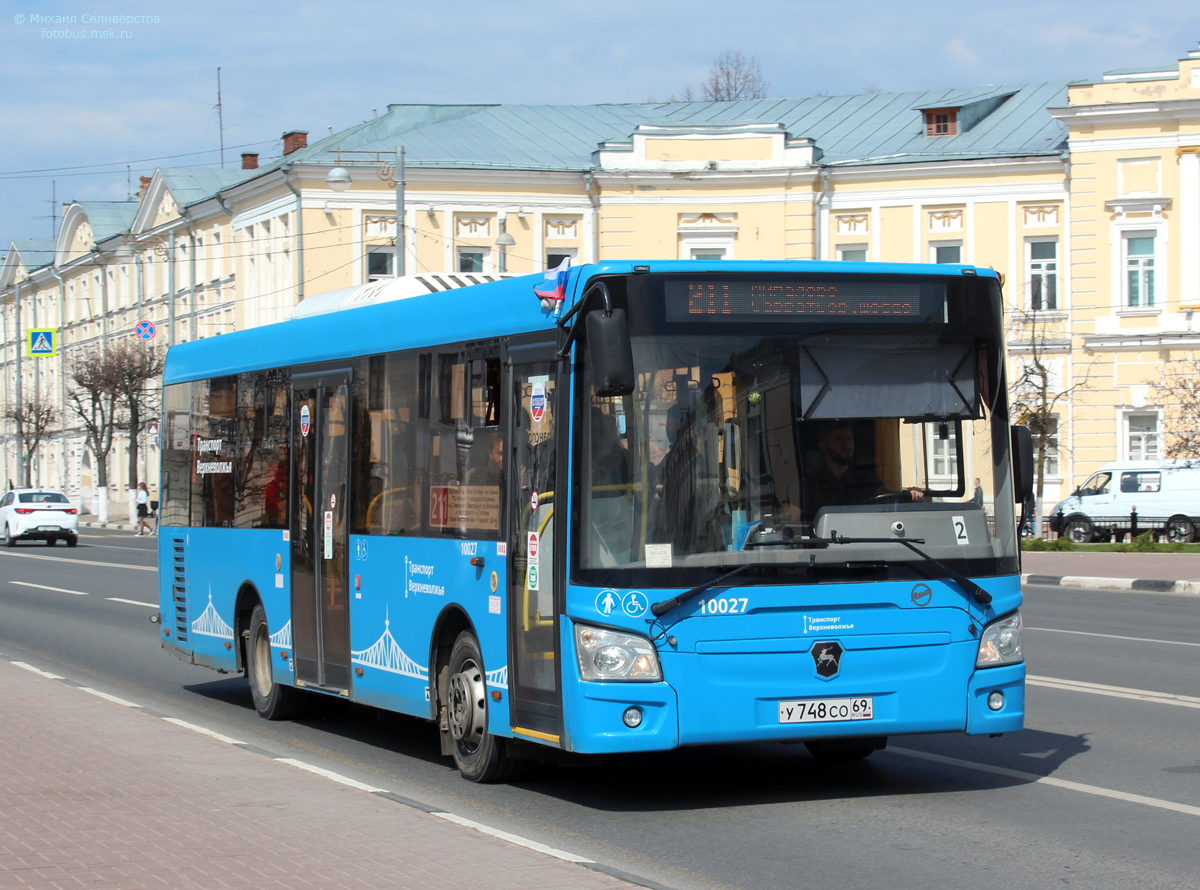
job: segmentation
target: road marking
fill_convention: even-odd
[[[1034,676],[1028,675],[1025,682],[1030,685],[1079,692],[1083,692],[1120,698],[1160,703],[1196,709],[1200,709],[1200,698],[1122,687],[1104,685],[1049,677]]]
[[[592,860],[551,847],[526,838],[493,828],[484,824],[448,812],[434,812],[429,815],[463,826],[471,828],[480,832],[541,853],[563,860],[580,864],[595,864]]]
[[[158,603],[150,603],[121,598],[108,597],[107,600],[122,603],[153,608],[158,608]]]
[[[245,745],[246,743],[224,735],[212,730],[172,717],[164,717],[163,720],[174,725],[208,736],[222,742],[233,745]]]
[[[1131,641],[1200,647],[1200,643],[1179,641],[1172,641],[1148,638],[1144,638],[1079,631],[1060,629],[1032,627],[1026,626],[1022,629],[1079,635]]]
[[[78,591],[37,584],[28,582],[10,581],[9,583],[20,586],[28,587],[82,596],[89,595],[88,592]]]
[[[1200,807],[1115,790],[1036,774],[909,749],[889,747],[886,751],[909,757],[1023,780],[1038,784],[1048,785],[1087,794],[1134,803],[1194,816],[1200,816]]]
[[[26,663],[18,661],[13,661],[12,664],[26,670],[48,679],[60,680],[64,679],[62,676],[44,671]]]
[[[101,691],[88,687],[76,687],[80,690],[111,702],[132,708],[141,708],[142,706]]]
[[[7,557],[65,562],[80,565],[89,565],[125,569],[157,572],[157,566],[140,566],[105,562],[58,557],[0,551],[0,555]]]
[[[359,782],[350,778],[334,772],[300,761],[289,758],[274,758],[277,761],[320,776],[350,787],[372,793],[385,793],[385,790]]]

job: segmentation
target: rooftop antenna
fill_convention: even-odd
[[[58,207],[56,195],[56,181],[52,181],[52,198],[45,202],[51,204],[51,212],[49,216],[52,226],[52,240],[56,240],[57,236],[57,224],[59,216],[58,211]],[[39,216],[38,218],[44,218]]]
[[[220,151],[221,167],[225,168],[224,157],[223,118],[222,91],[221,84],[221,66],[217,66],[217,100],[216,109],[218,112]]]
[[[127,200],[132,200],[131,172],[131,165],[127,164]]]

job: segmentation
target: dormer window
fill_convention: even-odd
[[[956,135],[958,108],[942,108],[940,109],[928,109],[924,111],[926,130],[926,136],[939,136]]]

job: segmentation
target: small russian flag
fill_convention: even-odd
[[[571,260],[569,256],[564,258],[557,268],[546,271],[544,281],[534,286],[534,294],[542,301],[545,308],[553,308],[555,304],[560,304],[565,298],[565,291]]]

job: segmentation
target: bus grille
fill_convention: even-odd
[[[172,596],[174,603],[175,636],[178,643],[187,642],[189,629],[188,618],[185,539],[173,539]]]

